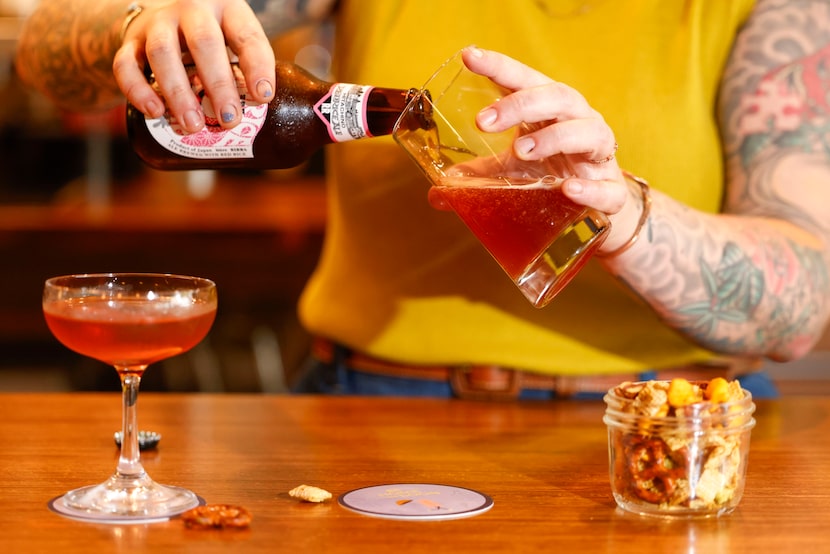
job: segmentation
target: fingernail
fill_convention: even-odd
[[[472,55],[478,58],[480,58],[484,56],[484,52],[479,48],[474,46],[469,46],[467,49]]]
[[[497,113],[495,109],[489,108],[484,108],[479,114],[479,122],[483,125],[487,126],[492,125],[496,121],[497,117]]]
[[[270,98],[273,93],[273,89],[269,81],[263,79],[257,82],[256,87],[257,92],[261,97],[266,98]]]
[[[535,140],[531,137],[525,137],[518,138],[515,142],[515,147],[516,151],[520,154],[527,154],[531,152],[536,146]]]
[[[237,113],[236,111],[236,107],[232,105],[226,105],[221,111],[221,118],[224,123],[228,123],[233,121],[236,117]]]
[[[192,132],[201,129],[203,124],[203,120],[201,114],[196,110],[189,110],[183,114],[182,120],[184,124],[185,129]]]
[[[567,192],[573,194],[577,195],[582,193],[584,188],[581,182],[576,181],[572,180],[568,180],[564,185],[566,188]]]
[[[165,111],[164,106],[162,103],[155,100],[149,100],[146,106],[146,112],[150,117],[155,118],[159,118],[163,116]]]

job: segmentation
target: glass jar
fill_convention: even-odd
[[[668,405],[666,392],[670,383],[666,380],[623,384],[610,390],[604,397],[607,407],[603,420],[608,428],[609,463],[611,487],[617,505],[627,511],[645,515],[670,517],[719,516],[732,512],[740,502],[744,490],[750,442],[750,433],[756,422],[752,416],[755,409],[750,393],[735,383],[738,398],[723,402],[701,401],[675,408]],[[691,385],[705,389],[708,383],[700,382]]]

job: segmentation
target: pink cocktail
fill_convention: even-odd
[[[78,519],[100,521],[135,523],[163,520],[199,505],[200,500],[193,492],[179,487],[158,484],[147,475],[140,461],[136,407],[140,379],[149,364],[183,353],[197,345],[209,332],[217,310],[216,284],[206,279],[176,275],[135,273],[131,274],[91,274],[56,277],[45,281],[42,306],[47,325],[57,339],[71,350],[114,366],[121,378],[123,399],[121,452],[115,473],[103,483],[72,490],[53,501],[52,506],[58,513]]]
[[[203,339],[211,327],[216,311],[216,304],[206,303],[190,306],[172,312],[166,307],[145,299],[128,299],[112,301],[106,298],[85,298],[62,301],[51,301],[43,305],[45,319],[53,335],[67,347],[74,351],[99,360],[119,368],[131,368],[143,366],[177,355],[191,349]]]

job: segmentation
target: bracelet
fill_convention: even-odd
[[[123,44],[126,32],[133,21],[144,11],[144,7],[140,4],[136,2],[133,2],[128,5],[124,20],[122,24],[119,36],[120,38],[120,43]]]
[[[599,252],[595,254],[596,257],[606,259],[615,257],[623,253],[629,249],[636,243],[645,224],[649,216],[652,202],[649,185],[645,179],[632,174],[628,171],[622,170],[624,177],[638,184],[641,188],[642,200],[643,205],[641,215],[636,227],[630,239],[624,244],[611,252],[603,253]]]

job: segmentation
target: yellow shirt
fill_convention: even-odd
[[[327,152],[330,218],[327,238],[318,267],[301,298],[300,316],[309,330],[373,355],[414,364],[487,363],[557,374],[621,373],[680,364],[712,357],[658,321],[654,314],[593,261],[546,309],[534,309],[453,212],[434,211],[427,202],[428,182],[389,136],[331,146]],[[620,147],[617,156],[621,166],[648,179],[652,186],[697,209],[715,213],[720,207],[723,184],[722,156],[714,111],[719,79],[736,32],[752,8],[753,0],[478,0],[471,2],[444,0],[341,1],[338,14],[335,75],[339,81],[398,88],[420,87],[443,60],[468,44],[501,51],[580,91],[613,128]]]

